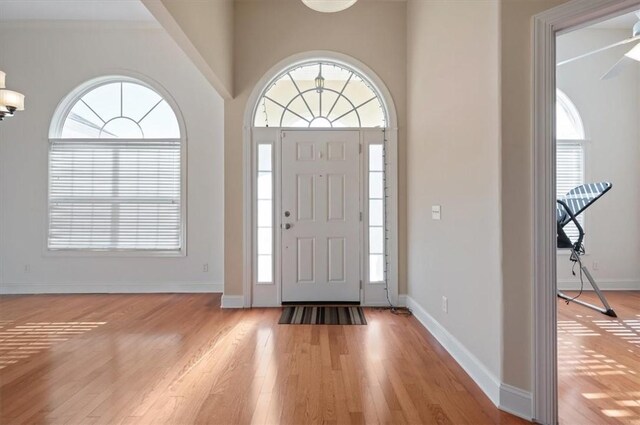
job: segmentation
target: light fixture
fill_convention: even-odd
[[[6,74],[0,70],[0,121],[9,116],[13,116],[14,112],[24,110],[24,95],[22,94],[5,88],[5,82]]]
[[[327,13],[339,12],[348,8],[355,4],[357,0],[302,0],[303,3],[308,7],[316,11]]]
[[[315,79],[315,84],[316,92],[321,94],[324,89],[325,83],[325,79],[322,75],[322,64],[320,64],[319,67],[319,73],[317,77]]]

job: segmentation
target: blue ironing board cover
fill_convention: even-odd
[[[612,188],[612,183],[608,182],[600,182],[596,183],[590,183],[579,186],[569,191],[567,194],[560,198],[561,201],[565,202],[571,211],[572,214],[577,217],[581,213],[609,190]],[[556,202],[557,221],[560,226],[563,227],[571,221],[571,217],[564,207]]]

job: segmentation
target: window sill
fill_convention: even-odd
[[[91,250],[79,249],[75,250],[65,249],[58,249],[54,250],[46,248],[45,251],[45,257],[85,258],[167,258],[186,257],[186,250],[183,249],[179,251],[125,250]]]

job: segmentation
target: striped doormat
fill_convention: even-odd
[[[292,306],[284,308],[278,324],[315,324],[338,325],[367,325],[364,311],[361,307],[343,306],[324,307],[322,306]]]

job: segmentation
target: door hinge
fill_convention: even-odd
[[[361,155],[362,151],[362,144],[359,144],[359,152]]]
[[[361,279],[360,281],[360,288],[361,290],[363,286],[363,282]]]
[[[361,212],[360,211],[359,216],[360,221],[363,221],[363,213]]]

